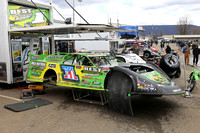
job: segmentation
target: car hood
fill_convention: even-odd
[[[170,81],[164,76],[160,73],[156,71],[154,71],[150,72],[142,73],[141,75],[151,80],[161,84],[170,84]]]

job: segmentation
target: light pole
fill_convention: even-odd
[[[73,24],[75,24],[75,13],[73,9]],[[74,0],[73,1],[72,5],[73,7],[74,9],[75,1]]]
[[[81,11],[81,4],[82,0],[78,0],[79,3],[80,1],[80,13]],[[80,19],[80,24],[81,22],[81,17]]]

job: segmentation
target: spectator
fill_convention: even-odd
[[[181,42],[180,46],[181,48],[182,53],[185,47],[185,43]]]
[[[187,44],[186,46],[183,51],[183,52],[185,55],[185,64],[188,65],[189,65],[189,59],[190,49]]]
[[[160,45],[161,47],[161,52],[165,51],[164,50],[164,42],[162,41]]]
[[[171,52],[171,48],[168,44],[167,47],[165,50],[167,54],[170,54]]]
[[[155,43],[157,47],[158,44],[158,41],[156,39]]]
[[[200,52],[198,46],[199,45],[195,45],[194,49],[193,50],[193,67],[196,63],[196,67],[198,63],[198,57]]]

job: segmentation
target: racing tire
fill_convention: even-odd
[[[143,58],[150,58],[151,55],[150,52],[144,52],[143,56],[145,57]]]
[[[178,70],[173,70],[175,71],[168,71],[166,72],[169,77],[172,78],[176,75],[177,71]]]
[[[179,67],[176,72],[175,77],[176,78],[180,78],[181,74],[181,70],[180,67]]]
[[[107,87],[108,91],[108,104],[109,108],[117,112],[118,112],[132,116],[133,116],[133,113],[131,101],[131,96],[127,96],[129,95],[133,88],[133,84],[132,81],[128,76],[121,72],[115,71],[113,72],[112,72],[108,79]]]
[[[161,60],[161,61],[163,65],[164,66],[170,69],[177,69],[180,65],[180,63],[178,59],[175,55],[171,55],[167,54],[163,56]]]
[[[190,84],[189,84],[187,88],[189,91],[190,92],[192,92],[195,86],[196,82],[195,80],[192,80]]]

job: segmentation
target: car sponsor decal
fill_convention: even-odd
[[[84,67],[84,71],[82,72],[94,72],[101,73],[101,68],[89,67]]]
[[[63,78],[64,80],[68,80],[79,81],[79,78],[76,74],[73,66],[61,66],[62,70],[64,71]]]
[[[42,72],[46,67],[46,63],[40,62],[34,62],[34,60],[31,64],[31,69],[29,70],[31,70],[30,74],[31,76],[40,77],[42,73]]]
[[[99,76],[99,74],[95,74],[87,73],[84,75],[89,76],[95,76],[93,77]]]
[[[92,77],[82,76],[82,78],[87,79],[92,79]]]
[[[84,79],[82,79],[82,83],[85,84],[90,84],[92,82],[87,81]]]
[[[83,67],[79,66],[76,66],[76,69],[81,69]]]
[[[145,83],[145,80],[141,81],[142,80],[137,79],[137,90],[140,91],[156,91],[156,88],[151,84]]]
[[[49,67],[52,68],[56,68],[56,64],[49,64]]]
[[[95,85],[100,85],[102,83],[100,82],[93,81],[92,84]]]
[[[148,78],[149,79],[159,83],[166,84],[170,84],[170,83],[163,75],[156,71],[153,71],[151,72],[144,73],[140,74]]]

